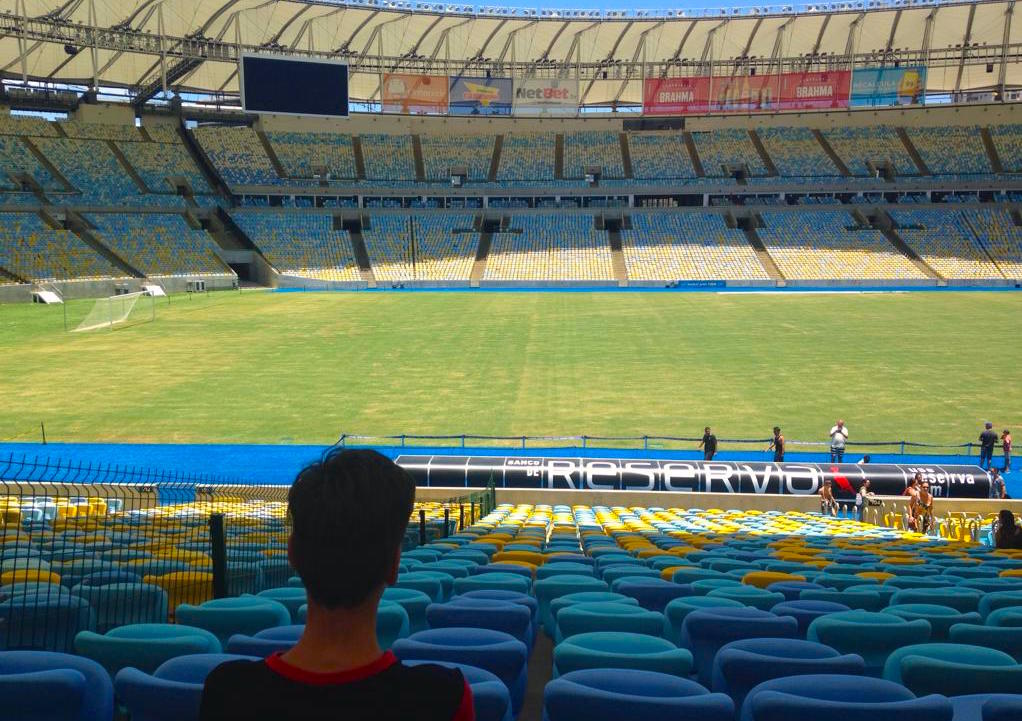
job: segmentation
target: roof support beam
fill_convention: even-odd
[[[620,99],[631,79],[631,71],[638,64],[640,71],[640,76],[644,75],[645,63],[639,64],[640,57],[644,56],[645,49],[648,37],[651,32],[663,26],[665,21],[661,20],[641,33],[635,49],[633,53],[631,65],[626,70],[626,77],[622,81],[613,99],[613,103],[615,106]],[[639,80],[645,80],[641,76]]]
[[[510,51],[514,57],[514,40],[518,33],[535,25],[538,21],[534,19],[525,24],[513,29],[508,33],[503,47],[498,57],[497,62],[502,65]]]
[[[686,43],[696,25],[696,21],[689,21],[688,25],[676,50],[669,60],[675,62],[679,60],[684,49]],[[665,70],[666,72],[666,65]]]
[[[706,65],[708,58],[712,64],[712,43],[717,32],[728,24],[729,20],[725,18],[723,21],[709,30],[700,58],[700,66]],[[712,72],[708,73],[712,75]]]
[[[852,22],[849,27],[849,32],[847,37],[844,56],[848,58],[853,58],[855,54],[856,40],[856,33],[860,30],[862,22],[865,17],[865,12],[860,12]],[[852,65],[855,62],[850,61]]]
[[[1015,3],[1015,0],[1011,0],[1008,4],[1005,13],[1002,37],[1001,58],[998,77],[998,89],[1000,94],[1000,98],[1003,102],[1006,82],[1008,61],[1008,53],[1007,49],[1009,43]]]
[[[763,17],[759,16],[756,20],[750,33],[746,43],[744,46],[739,60],[747,61],[749,52],[755,37],[763,21]],[[736,65],[732,72],[733,76],[737,70],[737,62]]]
[[[924,29],[923,42],[921,50],[924,62],[927,66],[929,65],[933,31],[936,16],[941,6],[935,6],[927,15]],[[925,73],[923,81],[922,96],[924,103],[928,86],[929,74]]]
[[[624,24],[623,29],[618,35],[614,43],[602,62],[605,66],[610,64],[613,60],[619,46],[622,40],[633,27],[633,21],[629,21]],[[579,99],[579,105],[583,105],[597,79],[597,74],[595,71]]]
[[[804,71],[808,72],[816,56],[818,56],[831,16],[830,14],[825,14],[823,18],[817,37],[812,49],[808,55],[804,65]]]
[[[885,48],[885,52],[892,52],[897,30],[902,14],[902,9],[898,9],[895,14],[892,23],[888,39]]]
[[[776,66],[780,71],[783,46],[784,35],[796,18],[792,17],[780,25],[777,29],[769,63],[766,70],[767,75],[773,72]]]
[[[969,6],[969,13],[964,37],[962,45],[961,59],[958,68],[957,76],[954,89],[955,93],[960,92],[962,80],[964,75],[965,62],[969,53],[969,46],[971,42],[972,30],[976,7],[975,3]]]
[[[548,45],[542,54],[539,56],[538,61],[548,61],[549,59],[550,53],[564,31],[568,27],[568,22],[562,22]]]

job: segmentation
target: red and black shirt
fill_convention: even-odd
[[[389,650],[373,663],[359,668],[333,673],[310,672],[290,665],[277,653],[262,661],[232,661],[218,666],[207,677],[201,703],[200,721],[389,721],[474,721],[475,716],[470,688],[459,670],[435,665],[403,666]]]

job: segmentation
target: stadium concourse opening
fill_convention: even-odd
[[[1022,714],[1022,478],[1011,457],[1022,394],[1014,359],[1022,356],[1022,67],[1012,0],[841,3],[697,10],[558,10],[351,0],[169,0],[142,4],[111,1],[2,9],[0,101],[0,720],[213,721],[296,718],[578,721],[869,719],[873,721],[1020,721]]]

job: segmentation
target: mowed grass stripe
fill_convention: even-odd
[[[0,440],[34,439],[41,420],[54,441],[331,443],[342,431],[372,434],[697,435],[710,423],[721,437],[765,437],[775,423],[791,438],[822,440],[836,416],[846,418],[855,440],[902,439],[960,442],[974,440],[983,419],[1008,428],[1022,424],[1022,388],[1014,360],[1022,349],[1022,293],[924,293],[845,295],[719,295],[707,293],[249,293],[159,304],[156,323],[77,334],[64,333],[60,307],[0,305]],[[89,302],[78,302],[68,310],[81,316]]]

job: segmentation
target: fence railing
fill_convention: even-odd
[[[69,464],[52,458],[7,458],[0,461],[0,649],[28,648],[74,652],[76,636],[83,631],[101,633],[120,625],[174,621],[182,609],[213,599],[289,587],[295,574],[286,556],[290,524],[287,512],[287,485],[252,486],[213,476],[101,464]],[[406,535],[406,549],[453,535],[474,523],[496,506],[493,487],[469,494],[417,504]]]
[[[591,448],[624,448],[648,450],[694,450],[703,437],[692,436],[643,435],[639,436],[561,435],[523,435],[511,436],[468,434],[440,435],[407,434],[393,435],[368,435],[343,433],[334,445],[382,445],[402,447],[417,446],[433,446],[463,448],[503,447],[524,449],[533,448],[538,449],[554,447]],[[970,455],[978,451],[979,444],[974,442],[958,443],[941,443],[906,440],[848,441],[847,448],[856,452],[882,452],[901,455],[914,452],[949,452],[956,455]],[[763,451],[772,438],[718,438],[719,451],[742,450]],[[786,439],[786,448],[826,451],[830,446],[829,442],[791,439]]]

